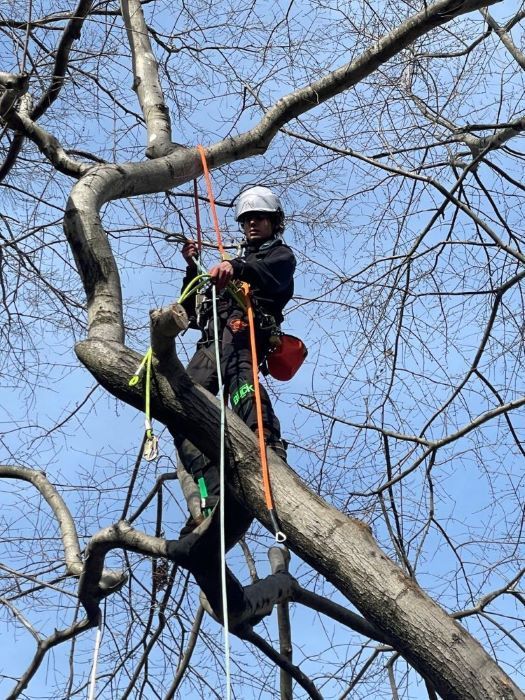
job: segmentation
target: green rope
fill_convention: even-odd
[[[130,387],[136,386],[140,380],[145,370],[146,371],[144,392],[145,396],[145,434],[143,456],[147,461],[153,461],[158,456],[158,441],[153,432],[151,421],[151,402],[150,404],[151,390],[152,362],[152,348],[149,347],[141,361],[140,365],[130,379],[128,383]]]
[[[135,386],[140,380],[141,376],[148,361],[151,357],[152,350],[150,346],[145,354],[142,359],[140,364],[130,379],[128,385],[131,387]]]
[[[153,432],[151,421],[151,387],[152,365],[152,348],[149,347],[136,370],[127,384],[131,387],[136,386],[140,381],[145,370],[145,384],[144,388],[145,402],[145,441],[143,455],[146,460],[150,461],[156,458],[158,452],[157,447],[158,442]],[[191,295],[199,292],[209,283],[210,275],[206,273],[200,273],[195,276],[183,290],[177,302],[180,304],[187,300]],[[240,306],[245,309],[246,305],[234,285],[228,284],[227,291]]]
[[[152,354],[152,348],[150,347],[147,352],[146,371],[145,400],[145,414],[147,423],[149,423],[149,427],[146,427],[146,434],[149,439],[153,436],[151,425],[151,406],[150,402],[151,394],[151,376]]]
[[[208,282],[210,278],[210,274],[199,274],[193,278],[183,291],[177,302],[177,303],[181,304],[194,293],[196,293],[202,289]]]

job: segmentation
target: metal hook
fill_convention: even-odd
[[[143,454],[143,459],[149,462],[156,460],[158,456],[158,438],[152,434],[147,437],[144,445]]]

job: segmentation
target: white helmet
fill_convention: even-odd
[[[261,186],[256,186],[241,192],[237,201],[235,211],[235,220],[239,222],[244,215],[253,212],[267,212],[275,215],[276,225],[275,233],[282,233],[284,229],[284,213],[279,198],[268,188]]]

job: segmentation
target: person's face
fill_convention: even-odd
[[[273,226],[270,216],[264,212],[252,212],[245,214],[242,218],[242,224],[244,233],[247,240],[255,243],[264,241],[271,238],[273,234]]]

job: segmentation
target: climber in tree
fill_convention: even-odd
[[[228,284],[237,280],[249,283],[255,315],[257,352],[259,362],[263,361],[270,348],[270,339],[275,333],[283,319],[283,309],[294,293],[293,278],[296,262],[293,252],[281,239],[284,229],[284,213],[278,197],[268,188],[257,186],[240,193],[236,206],[235,218],[242,228],[245,237],[238,257],[221,262],[210,269],[209,274],[217,289],[222,379],[231,400],[232,408],[253,431],[257,430],[249,331],[245,311],[227,289]],[[190,327],[200,329],[202,333],[196,352],[186,369],[192,379],[215,394],[219,391],[214,346],[211,292],[207,292],[202,303],[196,304],[195,294],[182,303],[190,320]],[[218,469],[188,440],[181,436],[174,439],[182,464],[197,482],[203,476],[208,495],[203,513],[216,504],[219,493]],[[282,459],[286,460],[285,444],[281,437],[280,425],[265,389],[261,386],[263,421],[266,442]],[[187,286],[198,272],[196,264],[197,246],[189,240],[183,247],[182,253],[187,265],[183,288]],[[189,533],[198,523],[190,519],[180,535]]]

